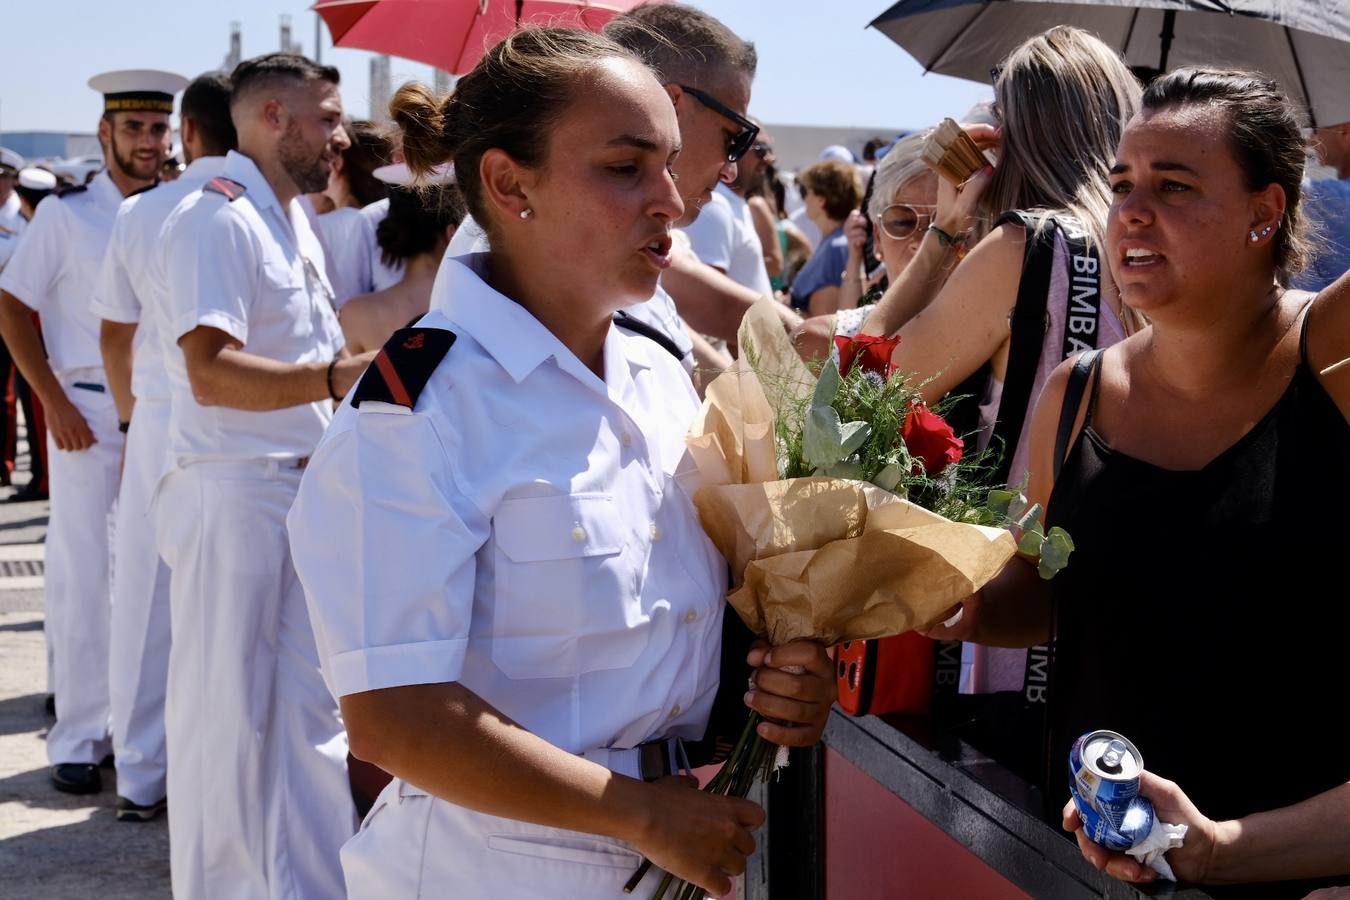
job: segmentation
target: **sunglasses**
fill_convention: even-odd
[[[772,146],[766,143],[757,143],[751,148],[761,159],[772,160],[774,157],[774,152]]]
[[[735,123],[741,130],[729,140],[727,151],[727,162],[736,162],[746,154],[753,146],[760,130],[758,126],[743,116],[730,109],[710,95],[697,89],[682,84],[678,86],[699,101],[702,105]]]
[[[895,240],[906,240],[918,232],[924,220],[931,220],[936,210],[936,205],[893,204],[886,207],[876,219],[878,225],[887,236]]]

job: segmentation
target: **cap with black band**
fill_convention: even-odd
[[[108,72],[92,77],[88,83],[89,87],[104,95],[104,112],[147,111],[173,113],[174,96],[188,85],[188,79],[180,75],[160,70],[135,69]]]

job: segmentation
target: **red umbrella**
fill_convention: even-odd
[[[465,74],[477,64],[485,50],[509,35],[519,25],[563,25],[596,31],[617,14],[638,5],[643,0],[318,0],[313,7],[328,25],[335,46],[369,50],[430,64],[453,74]]]

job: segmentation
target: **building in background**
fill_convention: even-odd
[[[450,92],[454,87],[457,81],[457,77],[441,69],[435,69],[433,77],[434,81],[434,90],[439,95],[443,95]]]
[[[221,69],[227,73],[232,72],[242,59],[242,47],[241,26],[238,21],[230,22],[230,31],[229,50],[223,61]]]
[[[304,55],[304,48],[302,43],[292,40],[292,20],[289,14],[280,14],[279,47],[279,52]]]
[[[96,134],[40,131],[6,131],[0,138],[0,144],[18,153],[30,162],[87,157],[96,157],[101,160],[101,149]]]
[[[388,106],[392,95],[391,72],[391,57],[387,55],[373,55],[370,61],[369,91],[370,95],[370,112],[369,117],[372,121],[383,122],[389,121]]]

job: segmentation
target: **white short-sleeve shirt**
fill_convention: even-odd
[[[692,375],[695,365],[692,340],[671,296],[658,284],[655,294],[650,299],[625,308],[624,312],[661,332],[681,353],[681,362],[687,373]],[[445,255],[446,260],[472,254],[489,251],[489,241],[486,231],[467,213],[449,243]],[[437,275],[437,287],[433,288],[432,309],[437,309],[438,298],[448,298],[449,294],[443,289],[438,289],[447,270],[443,264]],[[671,235],[679,248],[688,249],[688,239],[679,231],[674,231]]]
[[[101,318],[94,312],[92,303],[106,246],[123,196],[105,169],[86,186],[50,196],[39,204],[22,240],[0,276],[0,286],[41,315],[43,336],[51,369],[58,375],[77,369],[103,367],[99,340]]]
[[[690,499],[697,477],[683,440],[699,404],[685,373],[672,356],[648,339],[611,328],[604,347],[605,379],[598,378],[522,307],[490,288],[480,277],[485,256],[444,261],[439,306],[415,327],[448,329],[457,337],[411,409],[367,400],[357,409],[345,401],[309,466],[288,520],[293,558],[306,592],[327,683],[336,696],[402,685],[459,682],[536,734],[570,752],[636,745],[659,736],[702,737],[717,684],[726,565],[703,532]]]
[[[694,253],[705,264],[718,268],[739,284],[765,296],[773,296],[772,288],[764,262],[762,243],[756,231],[748,203],[723,183],[719,183],[710,200],[701,210],[697,218],[682,230],[689,239]]]
[[[384,290],[400,282],[404,274],[404,265],[400,262],[392,266],[384,264],[382,251],[376,238],[376,230],[380,222],[386,218],[389,212],[389,198],[383,198],[362,208],[360,212],[365,219],[370,237],[370,242],[368,250],[373,291]]]
[[[340,308],[351,298],[369,293],[374,289],[372,266],[378,259],[379,249],[375,243],[374,226],[360,208],[342,207],[316,217],[326,251],[329,277],[334,291],[336,307]]]
[[[326,275],[323,251],[297,196],[285,210],[252,159],[232,150],[227,156],[221,176],[244,186],[244,194],[233,201],[212,190],[196,189],[179,204],[165,224],[163,242],[170,311],[168,337],[173,344],[200,325],[220,329],[240,342],[244,352],[286,363],[328,362],[342,349],[343,341]],[[329,399],[263,412],[198,404],[193,396],[181,351],[166,354],[172,411],[171,448],[177,460],[208,459],[292,458],[309,456],[333,415]]]
[[[162,262],[159,258],[162,247],[161,234],[168,216],[183,199],[224,170],[224,156],[195,158],[178,179],[128,197],[119,208],[104,258],[92,306],[99,319],[138,326],[133,343],[132,392],[137,399],[168,400],[169,394],[165,365],[168,300]]]

